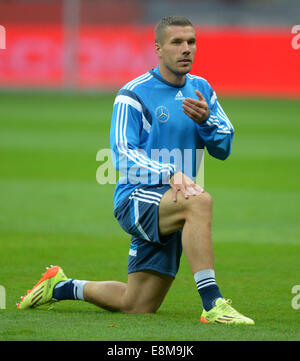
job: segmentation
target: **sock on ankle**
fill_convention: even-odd
[[[218,286],[215,279],[215,273],[213,269],[209,269],[205,270],[202,270],[194,274],[194,277],[198,291],[202,300],[203,306],[206,312],[213,308],[215,304],[215,300],[220,297],[223,298],[221,294]]]
[[[54,287],[53,294],[53,298],[57,300],[82,300],[84,301],[83,291],[84,285],[85,285],[87,281],[83,280],[79,280],[69,279],[68,280],[60,282]]]

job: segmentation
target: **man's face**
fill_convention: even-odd
[[[159,58],[160,63],[168,70],[174,74],[179,75],[183,75],[190,72],[193,62],[196,50],[196,37],[194,28],[191,26],[168,26],[165,31],[164,37],[162,43],[156,43],[155,46],[156,52]]]

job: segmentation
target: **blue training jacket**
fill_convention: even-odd
[[[168,82],[162,78],[157,67],[129,82],[118,93],[114,102],[111,126],[110,139],[113,163],[116,169],[123,175],[117,183],[114,195],[114,203],[115,209],[121,201],[138,187],[145,184],[151,185],[168,184],[171,176],[177,171],[181,171],[194,180],[198,172],[201,158],[198,154],[202,154],[205,146],[210,155],[224,161],[230,154],[234,131],[233,127],[218,101],[216,94],[207,81],[202,77],[187,74],[184,86],[177,86]],[[183,112],[182,102],[186,97],[198,99],[195,90],[200,91],[209,106],[210,112],[209,118],[203,124],[197,124]]]

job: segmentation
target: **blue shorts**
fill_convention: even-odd
[[[116,208],[114,213],[116,218],[123,229],[132,236],[128,261],[128,273],[131,273],[146,270],[152,270],[175,278],[178,271],[182,252],[181,231],[165,236],[159,235],[158,214],[159,204],[162,196],[170,187],[169,185],[157,186],[150,186],[146,185],[138,188],[122,201],[120,205]]]

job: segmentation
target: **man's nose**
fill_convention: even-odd
[[[182,50],[184,54],[188,53],[189,54],[191,52],[190,49],[188,42],[186,41],[187,42],[183,42],[183,45]]]

